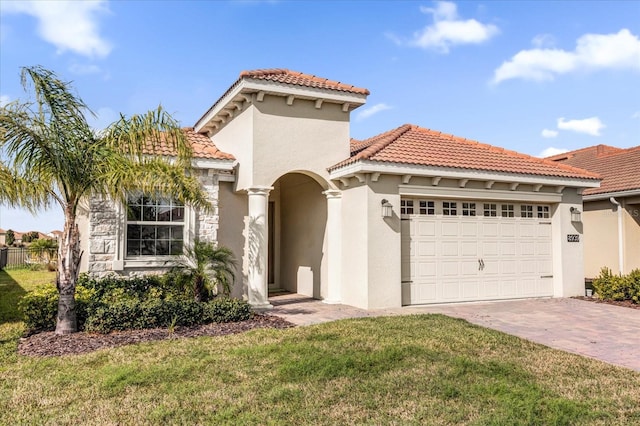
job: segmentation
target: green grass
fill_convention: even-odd
[[[356,319],[285,330],[260,330],[224,337],[171,340],[105,350],[83,355],[36,359],[13,355],[0,360],[0,424],[366,424],[464,424],[521,425],[574,424],[640,424],[640,373],[541,346],[518,338],[439,315],[419,315],[398,317]],[[16,339],[2,334],[1,339]]]

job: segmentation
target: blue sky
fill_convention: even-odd
[[[640,1],[467,1],[463,2],[397,1],[308,2],[298,1],[100,1],[71,2],[3,0],[0,4],[0,102],[26,98],[19,82],[20,67],[40,64],[55,71],[66,80],[72,80],[79,95],[100,116],[92,124],[99,129],[114,120],[120,112],[129,115],[157,107],[159,102],[185,126],[191,126],[234,81],[242,70],[265,68],[288,68],[370,89],[368,103],[352,114],[351,135],[356,138],[367,138],[407,122],[533,155],[541,155],[599,144],[627,147],[640,145]],[[22,211],[0,205],[0,228],[24,231],[35,229],[46,231],[62,228],[62,215],[57,208],[34,217]]]

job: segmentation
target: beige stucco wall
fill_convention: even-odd
[[[640,201],[633,200],[634,204],[629,203],[632,200],[623,199],[624,205],[623,225],[625,242],[625,246],[624,273],[629,273],[631,270],[640,268]]]
[[[212,137],[213,142],[223,151],[233,154],[238,161],[237,180],[236,190],[241,190],[256,186],[271,186],[279,178],[289,172],[300,171],[312,172],[323,179],[327,188],[328,176],[327,167],[349,157],[349,112],[343,112],[340,105],[326,102],[318,110],[314,101],[295,99],[292,105],[287,105],[285,97],[266,95],[261,102],[255,100]]]
[[[572,223],[570,209],[573,207],[583,211],[582,197],[575,188],[565,188],[562,193],[561,203],[553,204],[551,208],[552,235],[553,269],[554,297],[564,297],[581,296],[585,295],[584,271],[582,265],[584,265],[584,223]],[[569,234],[579,235],[580,242],[569,242],[567,238]]]
[[[583,223],[585,228],[584,237],[585,256],[584,271],[586,278],[595,278],[599,273],[601,268],[605,266],[611,268],[615,273],[619,272],[618,263],[619,250],[618,249],[618,221],[615,206],[607,200],[602,200],[584,203]]]
[[[585,228],[585,277],[594,278],[599,274],[602,267],[608,267],[615,273],[628,273],[632,270],[640,267],[640,204],[636,204],[636,199],[629,199],[621,197],[616,199],[621,204],[622,220],[623,252],[623,269],[620,271],[619,260],[620,252],[619,248],[618,213],[616,206],[607,199],[603,200],[589,201],[584,203],[583,221]]]
[[[277,181],[279,196],[278,204],[280,240],[279,252],[276,256],[276,262],[280,264],[277,286],[283,289],[316,298],[324,297],[326,293],[326,284],[325,232],[327,213],[327,203],[326,198],[322,193],[323,188],[310,177],[300,174],[287,174]]]
[[[400,176],[382,176],[374,183],[368,175],[367,182],[345,188],[342,195],[343,239],[343,249],[342,298],[344,303],[368,309],[401,306],[401,242],[399,209],[400,203],[398,188]],[[394,215],[390,218],[381,218],[381,201],[386,198],[394,207]]]

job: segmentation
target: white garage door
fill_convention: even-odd
[[[403,199],[401,203],[402,225],[402,298],[404,305],[537,297],[545,297],[553,295],[550,206],[544,205],[476,201]]]

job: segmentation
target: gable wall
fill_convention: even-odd
[[[342,112],[340,104],[323,103],[320,109],[315,109],[315,102],[296,98],[291,106],[287,105],[284,97],[266,95],[263,102],[255,102],[253,144],[253,185],[272,185],[280,176],[293,171],[309,171],[328,181],[327,167],[349,157],[349,112]],[[244,175],[239,182],[238,188],[246,181]]]

